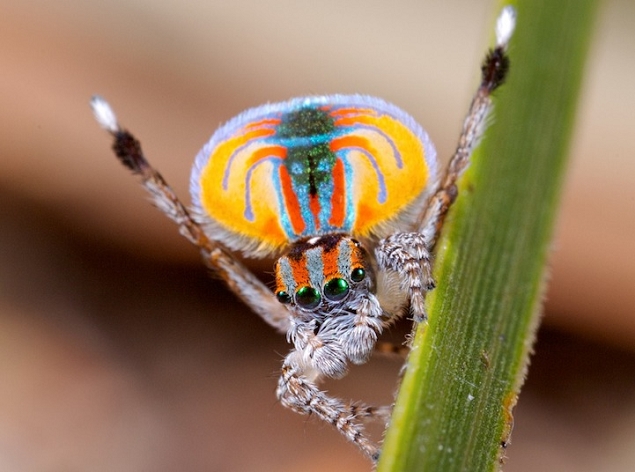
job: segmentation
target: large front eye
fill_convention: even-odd
[[[347,295],[349,288],[349,284],[345,279],[341,278],[334,278],[327,282],[324,286],[324,293],[327,298],[332,301],[338,301],[343,299]]]
[[[320,302],[321,298],[320,294],[318,290],[312,287],[304,286],[306,287],[302,287],[296,291],[295,298],[297,304],[306,309],[312,309],[318,306]]]

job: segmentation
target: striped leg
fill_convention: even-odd
[[[505,80],[509,67],[509,59],[507,55],[507,47],[515,26],[515,13],[512,7],[505,7],[498,19],[496,27],[496,46],[486,56],[481,68],[482,73],[481,82],[473,99],[467,115],[464,121],[457,148],[450,161],[437,191],[431,198],[422,213],[418,230],[424,237],[427,247],[431,250],[434,246],[444,221],[446,214],[458,195],[456,181],[469,164],[471,154],[481,138],[486,125],[487,119],[492,109],[492,92],[498,88]]]
[[[114,137],[113,149],[120,161],[135,174],[141,176],[142,184],[150,194],[155,205],[179,226],[180,233],[199,248],[206,263],[217,276],[221,278],[236,295],[265,321],[280,332],[286,332],[289,327],[289,312],[284,306],[277,302],[271,291],[242,264],[221,244],[208,238],[198,223],[194,221],[186,208],[160,174],[149,163],[143,154],[139,141],[129,132],[120,127],[112,109],[102,97],[93,97],[91,104],[95,117],[99,124]]]
[[[405,232],[392,235],[380,241],[375,250],[376,259],[380,270],[388,270],[399,274],[400,284],[400,290],[408,295],[411,312],[415,321],[420,322],[426,319],[424,303],[424,293],[433,289],[435,285],[432,276],[431,254],[428,250],[424,236],[420,233],[410,232]]]
[[[282,405],[298,413],[306,415],[314,415],[333,426],[348,440],[358,446],[365,455],[374,462],[378,460],[380,451],[379,447],[368,438],[359,420],[387,415],[388,408],[359,407],[329,396],[317,387],[318,375],[310,377],[304,367],[300,352],[293,350],[286,358],[282,368],[282,374],[279,380],[276,394]]]
[[[506,50],[515,25],[515,13],[512,7],[506,7],[497,20],[496,31],[497,42],[495,48],[488,52],[482,66],[482,78],[465,119],[457,148],[436,191],[422,211],[415,233],[397,233],[381,241],[375,251],[380,270],[390,270],[400,274],[401,286],[402,290],[407,290],[410,300],[410,307],[415,321],[420,322],[426,319],[424,304],[424,293],[434,288],[431,265],[431,252],[438,237],[448,210],[456,199],[458,193],[456,181],[469,164],[471,154],[482,136],[488,116],[492,108],[492,93],[504,82],[509,66],[509,61]]]

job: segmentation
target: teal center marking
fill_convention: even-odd
[[[337,157],[329,148],[329,144],[336,132],[334,120],[327,111],[314,108],[307,107],[285,114],[282,119],[282,123],[276,127],[276,138],[287,147],[287,157],[284,162],[292,179],[295,190],[300,198],[306,194],[314,196],[318,195],[325,196],[332,192],[332,180],[331,173]]]

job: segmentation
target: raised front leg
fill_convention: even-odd
[[[281,332],[288,331],[290,316],[288,310],[276,301],[269,288],[257,278],[220,243],[209,239],[201,227],[191,216],[187,209],[161,175],[152,167],[143,154],[139,141],[129,132],[121,128],[111,107],[103,98],[95,96],[90,102],[97,122],[114,137],[113,149],[121,162],[134,173],[141,177],[143,186],[150,194],[155,205],[179,226],[180,233],[199,248],[206,263],[228,286],[237,296],[266,322]]]
[[[507,55],[507,47],[515,26],[515,10],[511,7],[505,7],[501,13],[496,23],[496,46],[488,52],[481,67],[481,81],[464,120],[457,147],[450,161],[435,193],[430,199],[428,205],[422,209],[417,230],[423,234],[430,250],[432,250],[438,237],[446,215],[458,194],[456,183],[463,171],[468,167],[473,150],[479,142],[486,127],[488,118],[493,108],[492,93],[505,82],[509,66],[509,59]]]
[[[481,138],[492,108],[492,93],[504,82],[509,66],[509,61],[506,50],[515,25],[515,13],[512,7],[504,8],[498,19],[496,27],[496,45],[486,56],[481,68],[481,81],[465,118],[457,147],[435,192],[421,211],[413,233],[408,232],[395,234],[381,241],[375,251],[379,270],[391,270],[397,273],[401,284],[401,289],[407,291],[414,320],[420,322],[426,319],[424,304],[424,293],[434,288],[434,282],[431,271],[431,254],[448,211],[458,195],[457,180],[469,164],[472,153]]]

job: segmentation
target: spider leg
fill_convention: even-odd
[[[419,222],[418,231],[424,235],[427,247],[432,250],[437,239],[447,212],[456,199],[458,192],[456,181],[469,164],[471,154],[479,142],[487,125],[487,119],[492,109],[492,93],[505,81],[509,67],[509,59],[507,53],[508,43],[515,25],[515,14],[513,8],[509,7],[504,9],[497,21],[496,30],[496,47],[488,52],[481,67],[481,81],[471,103],[468,113],[464,120],[457,147],[449,163],[437,189],[422,212]]]
[[[318,388],[317,383],[321,376],[315,370],[308,368],[303,361],[302,354],[294,348],[284,361],[276,393],[282,405],[298,413],[306,415],[314,415],[333,426],[348,440],[358,446],[363,453],[374,462],[378,460],[380,451],[379,447],[368,438],[363,427],[359,420],[365,418],[372,417],[383,410],[365,406],[357,406],[329,396]]]
[[[350,410],[352,415],[360,419],[372,421],[379,420],[388,421],[392,412],[392,405],[378,406],[373,406],[355,402],[349,405]]]
[[[456,181],[469,164],[471,154],[481,138],[486,125],[487,118],[492,108],[492,94],[505,80],[509,66],[507,47],[515,25],[515,14],[512,7],[504,8],[498,19],[496,29],[497,42],[495,48],[488,52],[482,65],[481,82],[473,98],[467,115],[464,121],[457,148],[449,163],[437,189],[423,209],[415,227],[416,232],[397,233],[380,241],[375,251],[380,270],[391,270],[400,274],[401,288],[408,291],[411,309],[415,321],[420,322],[426,319],[424,304],[424,293],[434,288],[434,282],[431,271],[431,254],[443,224],[446,214],[458,195]]]
[[[290,316],[288,310],[276,301],[269,288],[258,279],[220,243],[209,239],[199,224],[193,219],[188,211],[158,171],[151,166],[142,152],[140,142],[129,132],[120,127],[112,110],[105,100],[96,96],[90,101],[95,117],[100,125],[114,137],[113,149],[120,161],[135,174],[140,175],[142,184],[149,193],[155,205],[178,225],[180,233],[200,249],[203,258],[216,276],[220,277],[237,296],[266,322],[279,331],[284,332],[288,330]]]
[[[385,320],[377,299],[371,294],[366,294],[353,301],[356,308],[354,313],[342,312],[327,318],[318,324],[313,316],[306,317],[306,313],[298,312],[292,322],[292,328],[288,335],[295,348],[285,358],[276,393],[282,405],[300,414],[313,415],[332,425],[347,439],[359,447],[365,455],[375,462],[378,458],[380,449],[369,437],[364,429],[363,422],[375,420],[387,422],[393,406],[384,406],[376,407],[357,402],[345,401],[329,396],[317,386],[323,378],[340,378],[347,374],[348,362],[360,364],[366,361],[374,349],[377,339],[383,328],[389,324],[389,320]]]
[[[432,274],[431,254],[428,249],[424,235],[416,232],[403,232],[394,234],[380,241],[375,249],[375,257],[380,270],[393,272],[399,275],[400,285],[399,289],[403,292],[407,293],[411,311],[415,321],[420,322],[426,319],[426,315],[424,303],[424,292],[432,290],[435,286]]]

